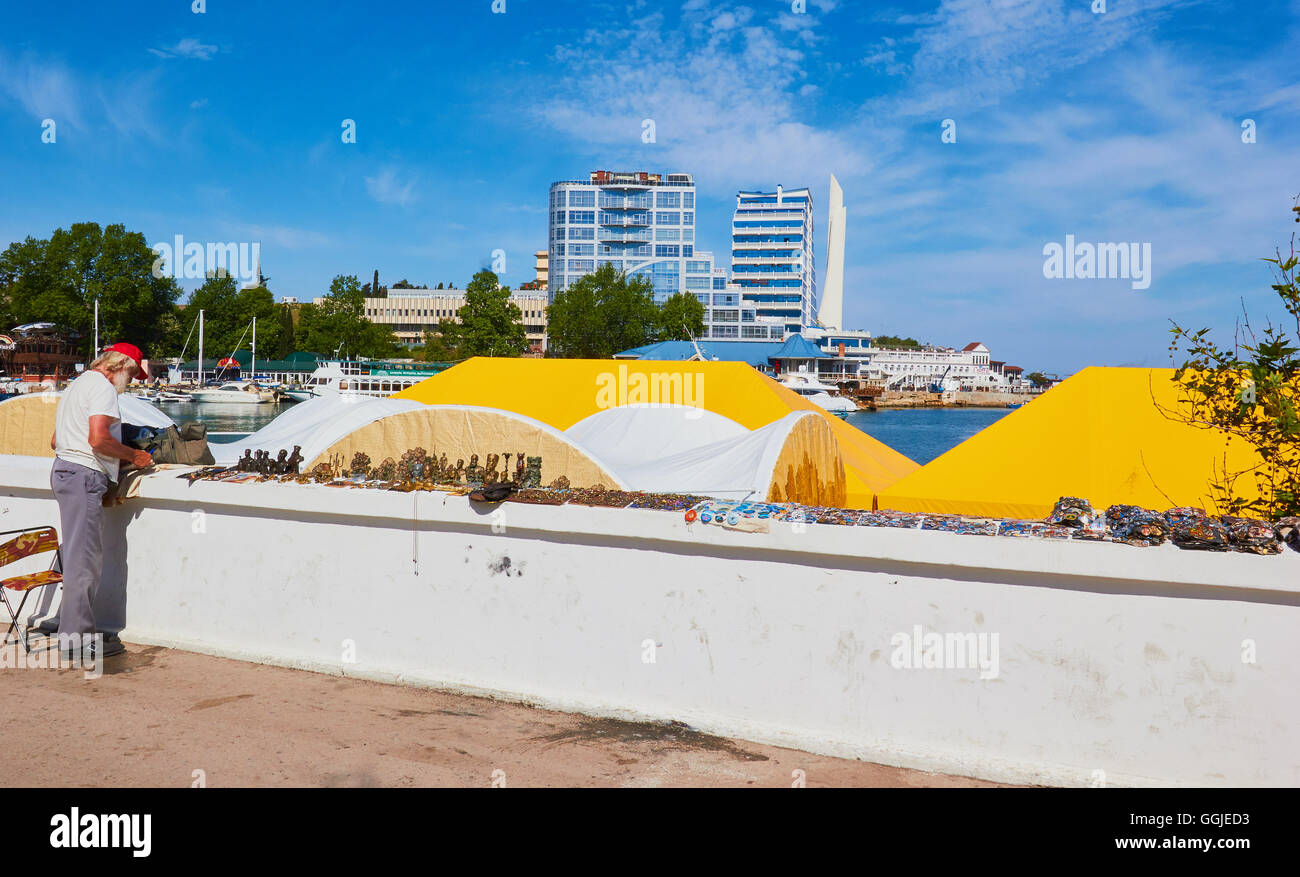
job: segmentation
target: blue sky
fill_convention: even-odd
[[[195,15],[188,0],[122,5],[83,1],[64,7],[6,3],[0,16],[0,245],[78,221],[121,222],[154,241],[259,241],[273,292],[311,299],[338,273],[461,285],[500,248],[507,252],[507,284],[532,279],[532,251],[545,247],[548,184],[602,169],[692,172],[698,184],[697,244],[728,264],[729,222],[737,189],[808,186],[815,192],[818,274],[824,277],[827,179],[835,172],[848,204],[845,315],[848,326],[957,346],[982,339],[999,359],[1064,374],[1088,365],[1166,365],[1168,319],[1230,330],[1243,300],[1255,319],[1277,314],[1263,257],[1290,238],[1290,200],[1300,189],[1300,0],[1110,0],[1094,15],[1091,0],[953,0],[891,3],[808,0],[801,14],[792,2],[579,3],[560,0],[506,0],[505,14],[493,14],[490,2],[242,2],[211,0]],[[1047,279],[1042,248],[1069,235],[1089,242],[1150,242],[1152,285],[1136,291],[1128,280]],[[342,120],[356,120],[357,143],[341,142]],[[41,143],[45,118],[57,121],[57,142]],[[956,122],[956,143],[940,142],[944,118]],[[656,120],[656,143],[641,142],[644,118]],[[1244,119],[1255,120],[1256,143],[1241,142]]]

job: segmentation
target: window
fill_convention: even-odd
[[[684,283],[685,288],[689,290],[706,290],[710,289],[710,278],[706,277],[698,277],[686,276]]]
[[[682,215],[682,224],[690,226],[694,224],[694,212],[684,212]]]
[[[567,270],[571,272],[590,272],[594,270],[594,260],[569,260],[567,264]]]
[[[682,228],[682,241],[693,241],[694,233],[694,228]]]
[[[738,338],[738,332],[739,326],[733,326],[715,325],[711,327],[711,336],[717,338]]]
[[[566,220],[566,215],[565,211],[561,210],[553,212],[552,221],[556,225],[563,224]]]
[[[655,245],[655,256],[660,258],[669,257],[678,257],[680,248],[676,245]]]
[[[659,225],[679,225],[681,222],[681,214],[678,212],[657,212],[655,215],[655,223]]]
[[[741,326],[741,338],[764,339],[768,337],[768,331],[766,326]]]
[[[594,255],[594,249],[595,245],[591,243],[585,244],[573,244],[569,245],[569,255],[576,256],[590,256]]]
[[[568,198],[568,207],[595,207],[595,192],[591,190],[570,190]]]
[[[739,305],[739,295],[734,293],[718,294],[713,294],[713,304],[716,306],[727,306],[734,307]]]
[[[693,257],[693,246],[689,245],[683,245],[682,250],[682,255],[685,257]]]
[[[694,295],[699,302],[703,305],[707,306],[709,302],[708,303],[708,298],[709,298],[707,294],[698,294],[698,293]]]
[[[595,240],[595,230],[593,226],[592,228],[568,228],[568,238],[571,240]]]
[[[675,228],[655,228],[655,240],[660,241],[679,241],[681,237],[680,230]]]
[[[656,196],[656,206],[660,208],[680,208],[681,204],[681,197],[682,193],[676,192],[659,192]]]
[[[695,194],[694,192],[687,192],[682,194],[682,208],[692,209],[694,208]]]
[[[706,273],[710,272],[712,267],[708,261],[688,261],[684,269],[689,273]]]
[[[739,311],[735,309],[730,309],[722,310],[714,309],[713,314],[714,322],[735,323],[739,321]]]
[[[565,256],[565,244],[557,244],[552,247],[552,255],[557,256]]]
[[[594,225],[595,221],[595,211],[569,211],[568,216],[568,222],[571,224],[581,224]]]

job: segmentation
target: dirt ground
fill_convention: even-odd
[[[901,769],[705,735],[680,725],[632,723],[551,711],[486,699],[248,663],[127,642],[127,654],[105,660],[102,678],[88,679],[80,669],[1,668],[0,786],[258,786],[391,787],[426,786],[485,787],[791,787],[801,775],[806,787],[936,787],[996,785],[972,779]]]

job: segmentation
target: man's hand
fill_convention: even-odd
[[[89,442],[93,450],[104,456],[110,456],[133,464],[140,468],[146,468],[154,464],[152,458],[147,452],[125,445],[114,438],[109,429],[114,420],[105,415],[91,415],[89,427]]]

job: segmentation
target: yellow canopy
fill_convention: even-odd
[[[562,430],[603,409],[623,405],[653,403],[694,405],[728,418],[753,431],[796,411],[809,410],[820,413],[829,423],[845,466],[846,502],[850,507],[870,508],[874,494],[919,467],[914,462],[756,371],[751,365],[737,362],[704,362],[494,358],[476,356],[393,396],[431,404],[475,405],[502,409],[525,415]]]
[[[1065,495],[1087,498],[1096,509],[1115,504],[1132,504],[1159,510],[1178,505],[1196,506],[1220,513],[1209,497],[1211,479],[1227,465],[1231,472],[1257,464],[1258,458],[1248,444],[1220,433],[1188,426],[1161,413],[1178,409],[1178,388],[1172,383],[1173,369],[1089,367],[878,494],[881,509],[1016,518],[1042,518],[1049,514],[1056,500]],[[1250,476],[1238,480],[1237,489],[1255,495]]]

